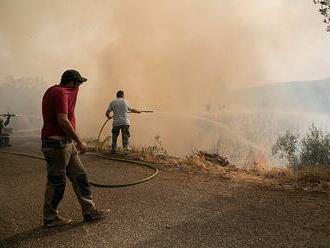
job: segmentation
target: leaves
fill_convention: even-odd
[[[305,136],[304,136],[300,142],[298,140],[298,135],[294,135],[288,130],[285,135],[278,138],[275,144],[272,149],[273,155],[278,153],[280,157],[288,161],[288,166],[294,169],[298,169],[309,166],[315,166],[330,167],[330,134],[326,134],[324,131],[312,124]],[[299,146],[301,149],[300,151]]]
[[[323,22],[329,24],[330,22],[330,0],[313,0],[314,4],[319,5],[319,11],[323,17],[324,17]],[[330,29],[330,25],[327,26],[327,30],[329,33]]]
[[[297,145],[299,136],[295,134],[291,133],[291,131],[287,130],[285,135],[278,138],[275,144],[272,148],[272,151],[273,155],[278,154],[279,154],[280,158],[285,159],[287,160],[290,167],[294,167],[298,165],[299,163],[298,154],[297,156],[298,150]]]

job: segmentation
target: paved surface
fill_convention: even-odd
[[[322,194],[280,190],[260,185],[232,181],[197,173],[193,174],[160,167],[160,175],[153,180],[132,187],[111,189],[94,188],[94,198],[100,208],[111,208],[111,215],[103,221],[87,224],[82,221],[78,204],[68,180],[65,196],[60,206],[61,214],[73,218],[74,222],[71,226],[53,229],[43,229],[41,219],[45,174],[45,164],[41,161],[8,155],[0,154],[0,247],[146,247],[330,247],[330,214],[329,195]],[[106,182],[118,183],[138,178],[148,174],[147,170],[113,162],[109,162],[91,157],[83,157],[91,179]]]

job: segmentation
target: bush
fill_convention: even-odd
[[[289,131],[287,131],[285,135],[278,138],[275,144],[272,148],[272,154],[279,154],[281,158],[285,159],[288,163],[287,166],[294,169],[299,169],[308,166],[317,166],[326,167],[330,168],[330,134],[324,132],[324,131],[312,124],[305,136],[299,142],[299,136]]]
[[[291,133],[291,131],[287,130],[285,135],[278,138],[275,144],[272,148],[272,151],[273,155],[278,154],[279,154],[280,158],[284,159],[288,161],[288,165],[292,167],[295,167],[299,165],[298,150],[297,145],[298,147],[298,140],[299,136],[295,134]]]

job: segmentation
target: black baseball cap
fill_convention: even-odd
[[[61,81],[62,84],[66,84],[72,81],[74,82],[78,82],[78,83],[82,84],[82,83],[87,81],[87,78],[81,76],[81,75],[77,70],[69,69],[71,70],[67,70],[62,74]]]

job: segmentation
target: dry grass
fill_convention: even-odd
[[[165,149],[158,142],[154,145],[139,147],[133,147],[128,151],[124,151],[119,149],[115,156],[118,157],[160,165],[169,168],[174,168],[180,171],[200,171],[224,178],[231,178],[239,180],[246,180],[268,185],[274,185],[285,188],[297,189],[301,189],[309,191],[315,191],[330,192],[330,169],[316,166],[310,166],[296,171],[286,168],[271,168],[263,157],[258,156],[250,167],[239,168],[232,164],[225,158],[216,153],[210,153],[203,151],[196,151],[184,157],[176,157],[168,155]],[[90,151],[96,151],[96,142],[92,140],[88,142]],[[110,152],[109,149],[102,149],[102,152],[106,154]]]
[[[285,188],[291,188],[302,189],[308,191],[326,192],[330,192],[330,169],[318,166],[309,166],[299,170],[293,170],[286,168],[275,168],[255,171],[254,169],[249,170],[245,170],[246,173],[254,175],[260,178],[264,179],[265,182],[269,182],[273,185],[283,186]]]
[[[308,182],[313,183],[318,183],[321,181],[329,181],[330,183],[330,169],[322,167],[316,166],[309,166],[302,169],[301,169],[295,173],[298,181]]]
[[[114,156],[120,158],[124,158],[132,160],[141,161],[149,163],[161,165],[170,168],[176,168],[180,170],[189,171],[195,170],[207,172],[222,176],[226,178],[230,177],[231,173],[237,170],[236,166],[230,164],[227,158],[223,157],[218,154],[214,153],[210,153],[203,151],[196,151],[184,157],[176,157],[168,155],[166,151],[162,145],[158,136],[155,140],[155,144],[142,147],[131,147],[128,152],[118,148],[118,150]],[[87,140],[89,151],[96,151],[97,142],[94,140]],[[109,154],[110,151],[103,141],[99,147],[102,153]]]

